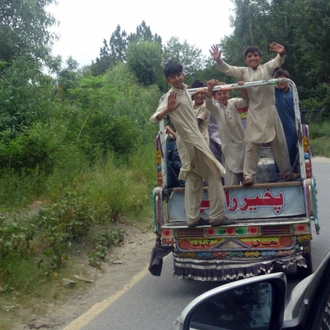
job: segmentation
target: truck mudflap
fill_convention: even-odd
[[[174,277],[181,279],[191,279],[201,281],[223,281],[236,280],[251,277],[262,274],[269,274],[273,269],[275,264],[279,264],[282,268],[286,269],[290,266],[295,265],[302,267],[307,268],[306,262],[300,251],[291,251],[292,255],[283,256],[278,258],[262,260],[261,259],[241,258],[236,260],[234,259],[205,259],[183,258],[173,253],[174,263]]]
[[[152,251],[151,257],[148,269],[151,274],[155,276],[160,276],[162,271],[163,262],[163,258],[173,251],[173,246],[171,246],[161,245],[161,241],[158,237],[156,240],[156,244]]]

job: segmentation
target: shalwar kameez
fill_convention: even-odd
[[[208,126],[210,117],[210,113],[207,109],[204,101],[203,104],[202,104],[198,106],[195,105],[195,101],[193,101],[193,111],[197,120],[199,119],[202,121],[201,124],[198,125],[199,129],[205,140],[209,145],[209,139]]]
[[[275,106],[275,98],[274,85],[251,87],[246,89],[249,102],[248,115],[244,137],[245,145],[244,167],[243,165],[244,178],[250,178],[254,179],[257,171],[258,162],[260,154],[261,143],[269,142],[274,159],[284,177],[289,177],[291,173],[288,150],[282,125]],[[247,67],[239,67],[231,66],[223,61],[217,65],[217,69],[226,74],[234,77],[239,81],[243,81],[247,82],[252,81],[267,80],[271,79],[274,69],[281,66],[284,62],[284,57],[278,55],[272,60],[255,68]]]
[[[247,100],[242,98],[233,98],[229,99],[227,105],[213,102],[212,98],[206,98],[206,106],[215,118],[219,129],[220,138],[222,143],[223,160],[226,172],[225,177],[225,185],[239,185],[243,178],[244,145],[244,132],[243,125],[238,113],[237,108],[247,107],[248,103]]]
[[[156,111],[149,120],[154,124],[158,123],[157,114],[166,109],[168,98],[171,92],[175,92],[176,96],[176,102],[181,104],[178,108],[169,114],[171,121],[176,129],[177,139],[181,142],[177,144],[180,159],[185,158],[189,160],[188,166],[180,169],[179,180],[185,180],[185,204],[187,225],[191,225],[199,221],[200,205],[203,195],[203,178],[208,182],[208,197],[210,204],[210,208],[209,219],[211,224],[224,216],[224,208],[225,198],[221,178],[225,173],[224,167],[217,161],[199,130],[196,118],[193,111],[191,98],[187,91],[187,87],[185,84],[183,90],[172,87],[166,95]]]

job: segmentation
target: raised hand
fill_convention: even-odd
[[[212,45],[210,50],[209,50],[211,55],[213,58],[217,63],[221,63],[221,51],[218,47],[217,45]]]
[[[214,90],[212,89],[217,85],[218,81],[219,80],[212,79],[208,81],[207,80],[207,85],[208,89]]]
[[[284,46],[281,45],[275,42],[272,42],[270,45],[270,50],[273,52],[279,53],[282,57],[285,53],[285,50]]]
[[[182,103],[177,103],[176,100],[176,94],[173,90],[169,95],[167,104],[167,108],[168,112],[172,112],[177,109],[180,105]]]

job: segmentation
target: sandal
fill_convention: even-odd
[[[286,177],[285,178],[286,181],[292,181],[301,177],[300,173],[298,173],[292,172],[291,174]]]
[[[197,226],[201,226],[210,225],[210,222],[206,219],[200,218],[199,220],[193,223],[189,224],[187,224],[188,228],[193,228]]]
[[[243,181],[243,186],[250,186],[254,184],[254,182],[252,178],[250,177],[245,177]]]

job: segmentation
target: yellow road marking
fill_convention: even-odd
[[[114,302],[126,292],[134,285],[142,279],[148,272],[147,268],[134,276],[134,278],[121,290],[112,295],[107,299],[101,302],[94,305],[88,310],[63,329],[64,330],[79,330],[83,328],[87,324],[99,314]]]

